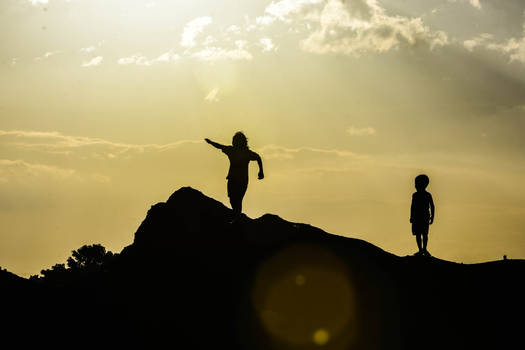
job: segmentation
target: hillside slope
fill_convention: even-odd
[[[309,225],[288,222],[274,215],[267,214],[257,219],[244,218],[238,223],[228,224],[231,211],[222,204],[189,187],[178,189],[166,202],[152,206],[136,233],[133,244],[125,248],[111,265],[97,273],[85,273],[61,282],[17,280],[17,285],[2,280],[2,291],[10,290],[4,333],[27,342],[58,344],[74,344],[80,340],[82,345],[105,346],[131,346],[210,349],[221,346],[231,349],[455,349],[518,346],[523,343],[519,319],[524,316],[523,281],[525,262],[521,260],[503,261],[471,265],[458,264],[433,258],[398,257],[364,241],[330,234]],[[26,334],[39,334],[39,338],[26,338]]]

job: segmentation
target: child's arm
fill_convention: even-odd
[[[210,140],[211,139],[205,138],[205,141],[209,144],[221,150],[224,150],[227,146],[220,144]]]
[[[258,178],[259,179],[263,179],[264,177],[263,166],[261,157],[256,153],[255,152],[251,152],[253,153],[253,160],[256,160],[258,164],[259,169]]]
[[[414,196],[413,194],[412,199],[410,210],[410,223],[414,222],[413,221],[414,204]]]
[[[429,194],[430,213],[430,217],[429,224],[432,224],[434,220],[435,210],[435,208],[432,196]]]

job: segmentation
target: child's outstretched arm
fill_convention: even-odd
[[[215,142],[207,138],[205,138],[205,141],[209,144],[221,150],[223,150],[227,147],[226,146]]]
[[[430,201],[429,200],[430,208],[430,217],[429,224],[432,224],[434,220],[435,211],[435,207],[432,196],[429,193]]]

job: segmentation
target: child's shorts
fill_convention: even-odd
[[[421,223],[415,222],[417,223],[412,223],[412,234],[415,235],[428,235],[429,229],[429,224],[427,223]]]

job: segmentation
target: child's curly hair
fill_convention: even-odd
[[[232,141],[232,145],[237,148],[248,148],[248,140],[247,138],[242,131],[237,131],[233,137]]]

